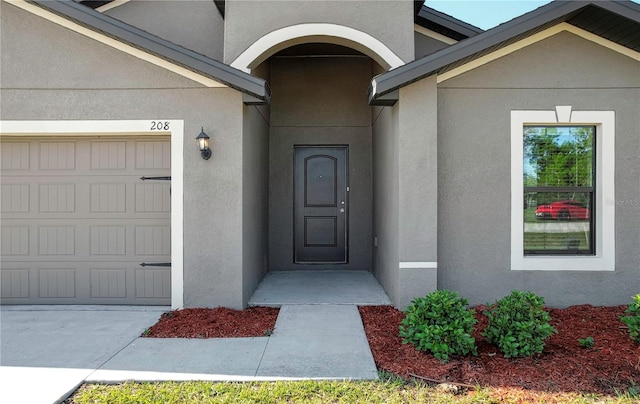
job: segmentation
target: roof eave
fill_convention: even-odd
[[[376,99],[401,87],[437,73],[439,69],[466,57],[473,55],[479,51],[504,42],[513,37],[532,30],[548,22],[558,19],[584,7],[586,3],[571,1],[556,1],[478,35],[431,54],[385,73],[374,78],[369,88],[368,96],[370,105],[377,105]]]
[[[137,48],[219,82],[266,103],[270,102],[270,90],[266,81],[180,46],[153,35],[70,0],[27,0],[31,3],[48,11],[95,31]]]
[[[453,34],[452,39],[460,40],[475,36],[485,31],[478,27],[474,26],[456,18],[429,7],[423,5],[416,15],[415,20],[419,25],[425,26],[425,28],[430,28],[426,22],[429,22],[443,28],[446,31],[451,31]]]

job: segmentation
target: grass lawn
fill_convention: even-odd
[[[65,403],[74,404],[119,403],[311,403],[516,403],[542,402],[547,403],[638,403],[640,392],[631,391],[614,397],[606,397],[589,394],[585,395],[571,392],[551,393],[530,391],[514,388],[484,388],[472,389],[454,394],[441,391],[423,384],[407,384],[391,376],[382,381],[295,381],[236,383],[190,382],[128,383],[118,385],[84,385]]]

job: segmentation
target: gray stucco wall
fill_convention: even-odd
[[[269,151],[269,176],[270,180],[269,201],[269,257],[271,270],[284,270],[310,268],[317,269],[371,269],[371,212],[372,208],[371,197],[372,188],[371,167],[371,111],[364,92],[371,77],[371,60],[363,57],[345,58],[271,58],[271,85],[273,92],[271,107],[271,125]],[[349,178],[351,189],[349,196],[349,263],[337,265],[302,265],[293,263],[293,145],[349,145]]]
[[[547,304],[559,307],[584,303],[603,305],[626,304],[640,289],[640,196],[639,167],[640,144],[638,107],[640,103],[640,63],[627,57],[569,33],[562,33],[440,84],[438,94],[438,192],[439,196],[438,249],[439,263],[438,288],[456,290],[473,304],[491,302],[507,294],[513,289],[531,290],[545,297]],[[554,110],[556,105],[571,105],[574,110],[613,110],[616,114],[615,164],[616,180],[616,270],[612,272],[543,272],[510,270],[510,110]]]
[[[242,115],[243,107],[241,94],[227,88],[223,91],[211,91],[206,99],[186,99],[183,108],[172,113],[185,117],[184,164],[184,299],[185,307],[212,307],[223,306],[241,310],[246,303],[243,294],[243,199],[243,188],[240,181],[242,177],[243,119]],[[211,138],[213,156],[208,160],[201,159],[194,145],[195,134],[199,133],[198,120],[203,121],[205,131]],[[195,110],[189,114],[188,108]]]
[[[99,43],[2,2],[1,7],[2,69],[1,120],[89,120],[184,119],[184,300],[187,307],[211,307],[220,305],[237,308],[243,307],[242,280],[242,202],[242,188],[238,185],[243,173],[243,107],[241,94],[229,88],[205,88],[196,83]],[[208,162],[200,158],[194,140],[202,127],[211,137],[213,156]]]
[[[374,237],[378,240],[374,250],[374,273],[390,296],[395,306],[403,310],[416,297],[423,297],[437,288],[437,221],[438,214],[437,199],[437,95],[435,78],[431,77],[401,88],[399,101],[393,106],[378,110],[373,128],[374,184]]]
[[[142,29],[150,33],[197,52],[216,60],[222,61],[224,46],[224,21],[213,1],[199,0],[153,0],[151,1],[131,1],[106,11],[105,14]]]
[[[289,26],[304,23],[330,23],[347,26],[364,32],[379,40],[392,50],[396,55],[406,62],[414,60],[413,35],[413,3],[409,1],[373,1],[349,0],[340,2],[330,1],[230,1],[226,3],[225,49],[224,61],[229,64],[258,39],[271,32]],[[384,16],[384,23],[381,23],[381,16]]]
[[[269,156],[269,127],[259,108],[255,106],[244,106],[244,119],[242,153],[243,166],[242,171],[242,235],[242,267],[243,303],[245,306],[268,269],[268,232],[269,212],[268,208],[269,186]]]
[[[441,49],[448,47],[449,45],[445,43],[432,38],[417,32],[414,33],[415,54],[415,58],[418,59],[424,56],[432,53]]]
[[[430,77],[400,89],[399,138],[399,259],[399,290],[393,304],[402,309],[409,305],[413,298],[423,296],[437,289],[437,220],[438,216],[437,197],[437,86],[435,77]]]
[[[399,189],[399,127],[398,116],[399,104],[392,107],[385,107],[378,111],[373,127],[373,172],[374,180],[373,207],[374,237],[378,240],[373,252],[373,272],[380,283],[393,301],[397,299],[399,291],[398,278],[399,250],[399,201],[398,197]]]

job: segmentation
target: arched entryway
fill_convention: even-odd
[[[265,271],[372,271],[376,239],[374,235],[374,168],[376,164],[373,127],[381,108],[369,106],[366,92],[373,77],[404,63],[381,43],[367,40],[365,44],[358,42],[356,37],[331,36],[322,31],[273,43],[274,38],[258,40],[231,64],[266,80],[272,89],[270,106],[256,106],[268,126],[268,139],[260,156],[268,155],[268,175],[258,174],[268,190],[264,208],[267,219],[266,234]],[[390,164],[385,160],[379,160],[378,165]],[[308,27],[329,24],[304,24]],[[357,32],[348,28],[339,32]],[[301,213],[300,206],[310,208]],[[290,34],[293,30],[279,30]]]
[[[347,26],[325,23],[306,23],[286,27],[270,32],[256,41],[234,60],[230,65],[246,72],[250,72],[267,59],[280,51],[296,45],[314,43],[325,43],[339,45],[350,48],[370,57],[386,71],[403,65],[404,61],[384,44],[369,34]]]

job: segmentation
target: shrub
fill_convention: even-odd
[[[405,311],[405,316],[400,325],[400,336],[404,338],[403,343],[411,343],[418,350],[433,353],[435,357],[443,361],[447,361],[450,355],[466,355],[470,353],[477,354],[475,340],[471,335],[475,324],[474,311],[467,308],[467,300],[459,297],[455,291],[440,290],[431,293],[425,297],[414,299],[409,307]]]
[[[579,338],[578,341],[581,347],[589,349],[592,349],[594,345],[595,341],[593,337],[591,336],[589,336],[583,339]]]
[[[489,343],[497,345],[506,358],[531,356],[542,351],[544,347],[546,339],[557,330],[549,324],[550,318],[549,314],[543,310],[544,299],[530,292],[525,292],[514,290],[511,294],[498,301],[483,313],[488,317],[489,322],[483,333]]]
[[[640,343],[640,294],[633,296],[631,303],[625,312],[628,315],[621,317],[621,321],[627,325],[630,336],[633,341]]]

